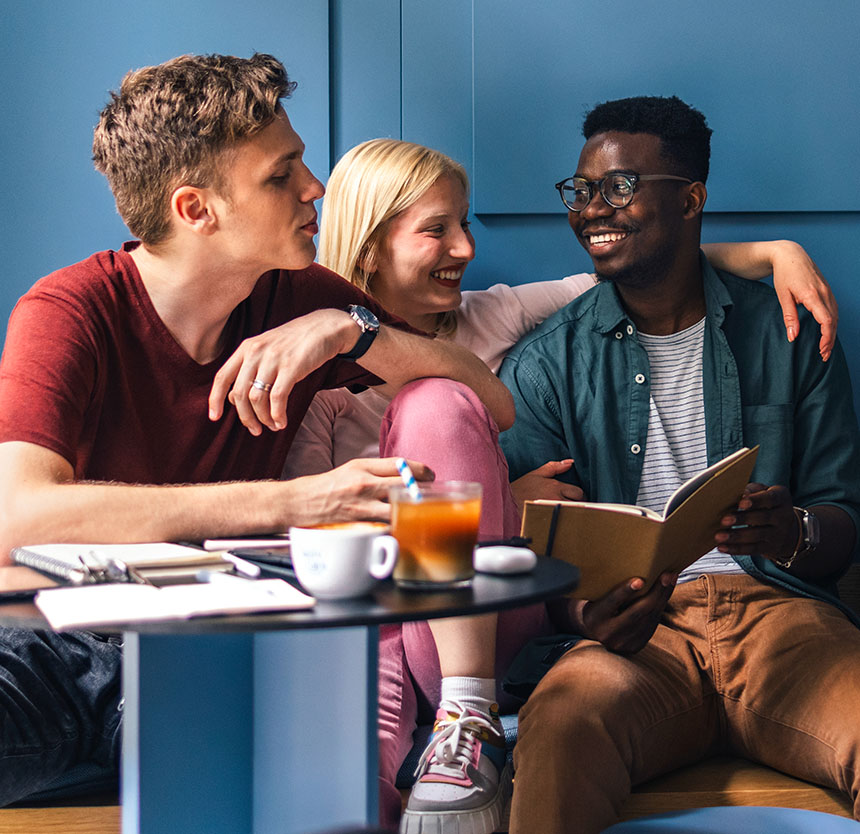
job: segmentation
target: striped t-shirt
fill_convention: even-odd
[[[702,365],[705,318],[690,327],[675,334],[660,336],[639,333],[637,337],[649,356],[651,384],[649,418],[643,467],[636,504],[661,513],[667,500],[679,486],[708,466],[702,375]],[[703,556],[681,573],[679,582],[690,580],[703,573],[743,573],[732,557],[714,550]]]

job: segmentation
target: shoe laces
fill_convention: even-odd
[[[456,702],[447,702],[453,709],[448,712],[448,718],[439,719],[435,726],[433,743],[427,746],[419,759],[415,772],[416,776],[423,774],[429,767],[436,763],[443,765],[464,767],[472,761],[475,742],[483,729],[498,735],[498,730],[490,718],[468,710]],[[459,711],[459,715],[452,717],[454,709]]]

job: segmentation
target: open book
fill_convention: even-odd
[[[741,449],[709,467],[680,486],[670,497],[661,514],[645,508],[620,504],[540,500],[526,502],[521,535],[531,538],[531,548],[539,553],[568,561],[580,567],[581,581],[573,596],[586,599],[599,599],[619,583],[636,576],[642,577],[648,589],[664,571],[679,572],[715,547],[714,537],[726,512],[736,507],[751,476],[759,448]]]

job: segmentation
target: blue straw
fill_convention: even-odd
[[[405,486],[411,498],[415,501],[420,501],[422,497],[421,493],[413,473],[404,458],[396,458],[396,465]]]

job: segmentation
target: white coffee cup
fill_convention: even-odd
[[[397,559],[398,547],[396,539],[386,534],[389,528],[385,525],[369,522],[355,522],[304,528],[290,527],[290,547],[292,563],[298,580],[308,593],[320,599],[336,599],[360,596],[368,593],[378,581],[389,577]]]

